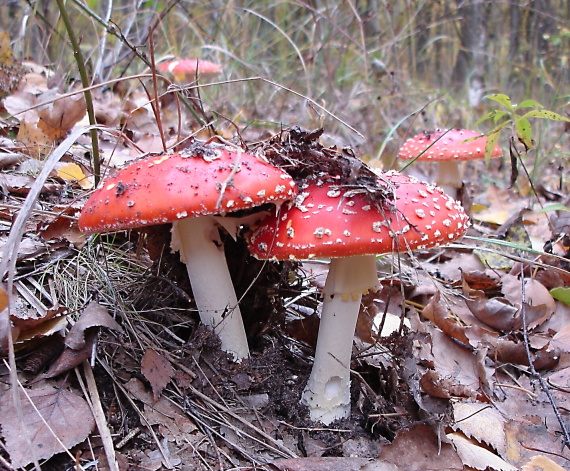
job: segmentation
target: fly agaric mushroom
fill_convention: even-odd
[[[301,400],[309,407],[310,419],[327,424],[350,415],[350,364],[353,340],[362,294],[377,288],[376,254],[422,249],[448,243],[464,235],[469,225],[469,220],[461,205],[435,186],[395,172],[388,172],[379,177],[378,184],[385,198],[374,203],[364,194],[330,183],[311,183],[300,191],[293,206],[283,206],[261,222],[249,237],[250,252],[259,259],[310,259],[316,257],[331,257],[331,262],[323,293],[324,299],[313,368]]]
[[[162,72],[170,73],[179,82],[190,81],[195,79],[197,75],[203,77],[207,76],[211,77],[219,74],[222,72],[222,68],[217,64],[206,60],[196,59],[186,59],[184,60],[177,60],[160,63],[157,68]]]
[[[458,189],[462,186],[463,177],[459,162],[471,160],[485,159],[485,149],[487,138],[479,133],[471,130],[461,129],[453,129],[443,130],[439,129],[432,131],[425,131],[407,140],[399,151],[398,157],[403,160],[412,160],[416,158],[420,161],[430,161],[438,164],[438,172],[434,183],[440,187],[449,195],[456,198]],[[491,158],[497,158],[503,155],[502,149],[496,144],[490,155]],[[472,138],[478,138],[468,142],[464,141]]]
[[[211,328],[221,339],[222,349],[232,354],[237,361],[249,356],[249,349],[238,303],[229,273],[218,228],[230,219],[215,216],[258,206],[269,202],[277,204],[295,197],[297,190],[294,181],[283,171],[243,151],[211,143],[206,145],[196,142],[183,152],[146,158],[135,162],[104,182],[87,201],[79,218],[79,229],[89,233],[121,230],[172,222],[172,249],[180,251],[181,259],[186,265],[196,303],[203,323]]]

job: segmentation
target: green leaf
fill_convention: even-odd
[[[539,210],[536,211],[536,213],[544,213],[554,211],[566,211],[570,212],[570,208],[562,204],[558,203],[554,204],[552,204],[545,206]]]
[[[499,131],[490,133],[491,134],[487,135],[487,140],[485,146],[485,160],[486,166],[489,162],[491,157],[490,157],[497,142],[500,135],[500,129]]]
[[[499,110],[497,110],[494,112],[495,114],[493,118],[495,124],[502,118],[509,115],[509,113],[505,111]]]
[[[537,107],[538,108],[544,108],[541,104],[534,100],[525,100],[520,103],[516,105],[516,109],[527,108]]]
[[[566,117],[552,111],[546,110],[532,110],[520,117],[522,118],[538,118],[551,120],[556,121],[561,121],[570,122],[570,119]]]
[[[552,297],[560,301],[565,304],[570,306],[570,288],[559,287],[551,289],[550,291],[550,295],[551,293]]]
[[[475,124],[475,126],[477,126],[481,123],[485,121],[490,119],[494,119],[494,117],[497,112],[498,111],[491,111],[479,119]]]
[[[502,105],[506,108],[513,113],[514,109],[511,103],[510,97],[508,95],[502,94],[491,94],[493,95],[488,95],[486,98],[493,100]]]
[[[530,123],[527,118],[522,117],[517,119],[515,123],[515,127],[518,138],[523,142],[527,149],[533,148],[532,135],[532,128]]]

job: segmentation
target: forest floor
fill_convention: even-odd
[[[12,337],[14,352],[3,342],[6,361],[0,367],[0,469],[40,466],[44,470],[81,469],[113,470],[210,469],[317,470],[546,470],[570,469],[567,425],[570,402],[570,289],[567,182],[556,161],[548,162],[535,189],[520,180],[509,189],[510,169],[499,162],[467,166],[463,199],[474,220],[467,237],[449,247],[378,257],[379,290],[364,296],[355,339],[351,379],[352,411],[350,417],[325,426],[310,421],[300,397],[311,369],[322,301],[319,295],[327,269],[326,261],[266,263],[251,258],[243,243],[225,236],[226,253],[242,305],[252,356],[238,364],[219,349],[219,339],[200,325],[184,266],[169,249],[169,225],[94,237],[79,233],[76,218],[94,185],[88,151],[88,134],[82,134],[84,103],[76,95],[65,97],[48,88],[41,74],[28,74],[21,86],[3,99],[3,106],[15,119],[1,120],[0,164],[1,168],[0,245],[13,289],[0,299],[14,327],[9,329],[6,315],[0,323],[0,338]],[[102,133],[100,139],[104,170],[109,175],[144,152],[160,152],[164,136],[168,144],[178,141],[174,103],[165,103],[162,137],[144,96],[131,95],[125,103],[109,90],[94,93],[99,121],[110,130],[121,124],[123,133]],[[416,164],[408,170],[429,175],[433,169]],[[59,152],[60,158],[39,161]],[[185,126],[196,125],[185,115]],[[273,137],[267,132],[256,141]],[[50,104],[37,109],[50,96]]]

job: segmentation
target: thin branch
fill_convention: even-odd
[[[546,394],[561,428],[563,437],[563,444],[570,450],[570,436],[560,412],[551,393],[549,386],[540,374],[536,371],[530,350],[530,342],[528,337],[528,333],[526,313],[526,302],[525,279],[521,271],[521,290],[522,294],[521,299],[522,330],[525,349],[526,354],[529,365],[529,371],[538,381],[544,393]]]

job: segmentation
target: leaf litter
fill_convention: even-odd
[[[570,388],[570,309],[551,290],[569,288],[568,248],[558,241],[568,227],[529,236],[524,214],[514,207],[512,217],[481,216],[471,238],[458,247],[379,259],[380,291],[365,296],[358,325],[352,380],[353,416],[326,428],[308,421],[299,399],[310,369],[320,306],[318,274],[326,272],[326,265],[292,263],[268,264],[251,259],[242,245],[227,235],[223,239],[242,303],[253,352],[251,359],[235,365],[219,349],[219,340],[200,326],[183,266],[168,252],[168,226],[88,238],[79,237],[74,220],[94,180],[81,146],[68,146],[46,176],[40,173],[36,160],[72,134],[77,141],[85,105],[78,95],[67,96],[49,88],[40,75],[27,73],[16,90],[10,86],[3,102],[25,147],[17,149],[20,157],[3,167],[2,177],[8,198],[3,201],[7,225],[1,227],[7,263],[13,256],[6,242],[14,216],[25,207],[22,197],[36,191],[44,210],[29,206],[15,258],[14,291],[0,298],[2,310],[11,312],[12,327],[0,316],[1,351],[8,352],[8,337],[13,336],[19,385],[6,380],[0,391],[1,457],[16,468],[42,459],[44,469],[60,469],[71,451],[80,466],[99,459],[102,469],[224,469],[253,466],[263,469],[303,470],[314,469],[396,470],[421,469],[557,469],[567,467],[568,450],[562,447],[561,428],[551,397],[566,418]],[[301,180],[327,162],[353,189],[374,195],[373,174],[349,149],[326,148],[319,143],[322,130],[308,131],[295,127],[250,145],[249,149],[290,170]],[[159,139],[146,96],[135,91],[124,101],[108,90],[98,95],[97,113],[108,126],[123,122],[131,140],[111,133],[102,137],[103,157],[110,171],[144,152],[156,149]],[[95,421],[83,377],[73,370],[91,359],[104,416],[96,425],[110,430],[116,454],[109,453],[94,433]],[[551,398],[539,387],[533,367],[549,386]],[[550,243],[552,253],[536,252],[535,243]],[[489,193],[492,203],[498,207],[499,198]],[[9,367],[3,366],[2,375],[8,379]]]

